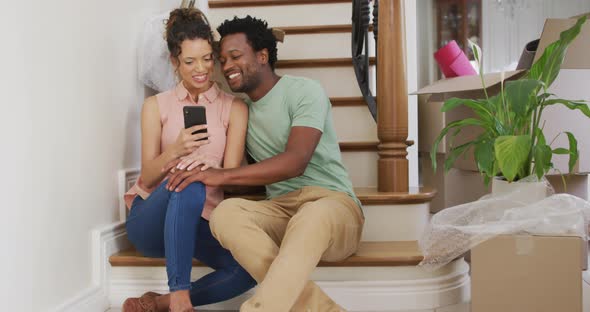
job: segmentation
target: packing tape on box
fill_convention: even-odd
[[[532,236],[528,235],[517,235],[519,236],[515,236],[515,250],[517,255],[526,255],[531,254],[534,250],[535,244]]]

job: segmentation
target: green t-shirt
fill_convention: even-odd
[[[347,193],[360,205],[360,201],[356,198],[347,172],[342,163],[338,141],[334,131],[331,110],[331,104],[321,85],[317,82],[306,78],[284,75],[277,83],[264,97],[255,102],[247,101],[249,108],[249,118],[246,145],[249,154],[258,162],[275,156],[285,151],[291,127],[298,126],[311,127],[322,131],[322,136],[303,175],[266,186],[267,196],[271,198],[299,189],[305,186],[319,186],[332,190]]]

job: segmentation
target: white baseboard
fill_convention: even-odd
[[[110,303],[107,296],[102,287],[97,286],[93,286],[85,291],[64,303],[51,311],[54,312],[78,312],[82,311],[87,312],[104,312],[110,308]]]
[[[53,312],[103,312],[110,308],[110,303],[108,297],[108,288],[110,284],[110,270],[111,266],[108,262],[108,257],[112,254],[125,249],[129,247],[126,237],[125,226],[123,222],[117,222],[110,225],[99,228],[92,231],[92,277],[91,286],[82,292],[50,311]]]
[[[107,259],[113,254],[131,247],[130,243],[128,241],[124,222],[115,222],[115,223],[93,230],[92,235],[92,245],[93,273],[92,275],[94,284],[102,287],[107,294],[108,292],[111,266]]]

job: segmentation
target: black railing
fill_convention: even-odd
[[[377,121],[377,105],[376,100],[372,93],[370,87],[369,72],[369,29],[371,22],[371,0],[353,0],[352,6],[352,39],[351,43],[353,64],[356,77],[364,99],[367,104],[371,114],[375,121]],[[378,32],[377,26],[378,18],[378,0],[373,0],[373,32],[376,44]],[[378,61],[376,51],[375,54],[376,64]]]

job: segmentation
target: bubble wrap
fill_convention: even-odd
[[[567,194],[561,194],[551,195],[542,199],[535,199],[528,195],[528,191],[517,186],[521,183],[538,183],[538,187],[546,188],[547,194],[552,194],[553,190],[546,179],[535,182],[533,178],[528,178],[519,182],[506,193],[486,195],[477,201],[448,208],[434,215],[419,241],[419,245],[425,258],[419,265],[428,270],[435,270],[452,261],[480,243],[501,234],[523,234],[579,236],[587,241],[588,229],[588,222],[590,218],[590,203],[580,198]]]
[[[143,84],[152,89],[161,92],[168,90],[174,87],[176,83],[175,73],[169,58],[170,56],[164,36],[165,34],[165,22],[171,12],[167,12],[151,17],[145,24],[144,29],[140,40],[140,44],[138,54],[138,73],[139,79]]]
[[[148,87],[159,92],[163,92],[174,87],[177,82],[173,67],[170,61],[170,56],[165,39],[165,25],[171,11],[168,11],[149,18],[145,23],[144,28],[139,41],[138,54],[138,76],[140,81]],[[206,0],[198,0],[195,7],[201,11],[206,15],[208,14],[208,4]]]

